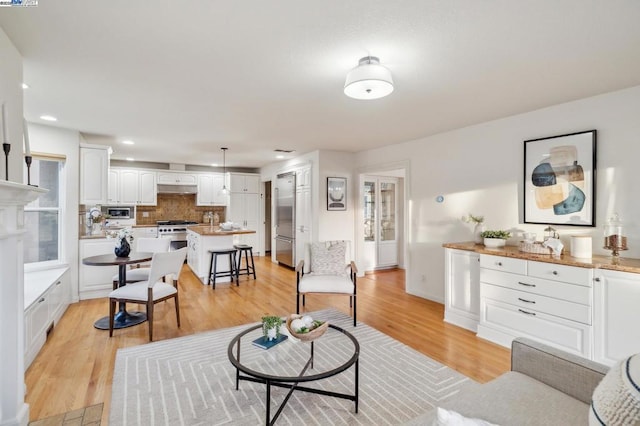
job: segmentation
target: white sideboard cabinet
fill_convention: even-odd
[[[594,360],[609,366],[635,353],[640,353],[640,307],[640,274],[599,269],[595,272],[594,283]]]
[[[593,269],[491,255],[480,254],[480,323],[478,327],[478,336],[508,347],[513,339],[520,336],[529,337],[586,358],[592,358],[592,339]]]
[[[444,321],[476,332],[479,320],[480,304],[480,255],[474,252],[454,249],[445,249],[445,312]]]

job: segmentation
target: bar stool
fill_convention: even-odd
[[[216,278],[226,277],[230,277],[232,283],[235,275],[236,281],[236,285],[239,286],[238,275],[236,267],[236,255],[237,251],[234,247],[229,249],[224,249],[208,250],[211,254],[211,259],[207,285],[212,282],[212,288],[215,289],[215,284]],[[217,257],[220,255],[229,255],[229,270],[225,271],[217,271]]]
[[[253,275],[253,278],[256,279],[256,275],[253,255],[252,250],[252,246],[247,245],[243,244],[238,244],[233,247],[238,250],[239,254],[236,269],[237,275]],[[245,268],[241,268],[242,256],[244,252],[245,258]],[[249,263],[249,257],[250,255],[251,265]]]

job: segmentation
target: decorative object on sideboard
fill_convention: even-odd
[[[30,176],[30,170],[32,162],[32,157],[30,147],[30,142],[29,138],[27,121],[23,117],[23,135],[25,151],[25,161],[27,168],[27,185],[31,185]],[[31,186],[37,186],[36,184]]]
[[[605,226],[604,233],[604,248],[612,251],[612,256],[616,259],[619,255],[619,251],[628,250],[627,243],[627,237],[623,233],[623,226],[618,214],[614,213]]]
[[[462,221],[466,223],[474,223],[475,225],[473,233],[474,237],[474,242],[477,244],[483,244],[483,238],[481,235],[485,230],[484,223],[483,225],[484,220],[484,216],[470,214],[462,217]]]
[[[124,228],[119,230],[117,234],[114,252],[117,257],[128,257],[130,253],[131,249],[130,244],[134,239],[131,228]]]
[[[596,130],[580,132],[524,141],[524,223],[553,224],[580,226],[595,226],[596,165]]]
[[[555,239],[559,239],[559,235],[556,230],[556,229],[550,226],[544,229],[544,231],[543,242],[551,238]]]
[[[481,233],[485,247],[490,248],[495,248],[504,247],[507,239],[511,236],[510,232],[502,230],[488,230]]]
[[[570,250],[572,257],[590,259],[592,256],[592,237],[587,235],[571,235]]]

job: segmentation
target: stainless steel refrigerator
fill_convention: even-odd
[[[295,173],[285,173],[277,176],[275,192],[275,206],[276,216],[275,220],[276,244],[276,260],[280,263],[295,268],[295,192],[296,186]]]

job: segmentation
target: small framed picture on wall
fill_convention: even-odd
[[[346,200],[346,189],[347,179],[339,177],[327,177],[327,210],[332,211],[343,211],[347,209]]]

